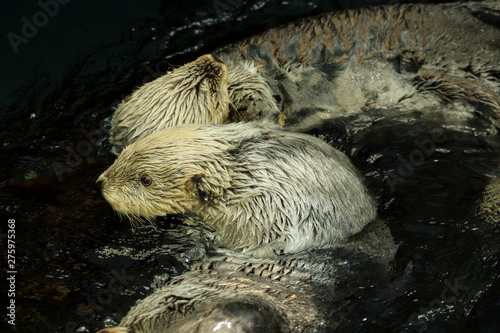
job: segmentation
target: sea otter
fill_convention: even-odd
[[[181,125],[159,131],[130,145],[124,149],[112,166],[97,179],[102,182],[102,194],[115,211],[132,219],[141,218],[149,219],[166,214],[193,214],[215,230],[220,246],[241,251],[256,257],[270,257],[284,253],[295,253],[303,250],[336,246],[350,236],[358,232],[376,216],[375,202],[364,185],[360,175],[347,157],[321,140],[309,135],[290,132],[274,128],[269,123],[236,123],[223,125]]]
[[[470,8],[486,10],[487,4],[468,4],[442,5],[401,5],[364,8],[324,14],[300,20],[287,25],[271,29],[213,53],[214,58],[224,63],[229,70],[228,89],[238,87],[239,96],[246,96],[253,89],[251,84],[246,84],[247,73],[251,68],[255,80],[263,80],[270,89],[257,96],[253,95],[251,99],[241,98],[230,92],[231,101],[237,100],[241,108],[266,101],[272,96],[278,107],[286,114],[286,126],[296,126],[309,116],[322,119],[349,115],[366,111],[397,107],[400,112],[409,111],[433,112],[444,104],[452,105],[448,111],[452,117],[460,116],[466,118],[478,113],[491,118],[496,124],[500,110],[500,49],[500,31],[477,18]]]
[[[472,9],[483,10],[483,4],[468,3],[445,5],[401,5],[364,8],[324,14],[275,28],[204,56],[152,82],[146,84],[134,93],[129,101],[122,103],[112,119],[111,139],[116,154],[126,145],[159,129],[182,123],[218,123],[267,119],[298,131],[325,119],[372,111],[383,113],[387,108],[401,112],[434,112],[438,108],[451,119],[464,121],[478,114],[497,124],[500,111],[500,51],[500,32],[475,16]]]
[[[193,264],[190,271],[178,276],[135,305],[121,321],[117,327],[103,329],[98,333],[147,333],[166,332],[173,333],[196,332],[200,333],[217,332],[333,332],[342,321],[342,312],[353,297],[358,297],[361,289],[381,286],[392,277],[390,267],[397,249],[388,227],[380,220],[376,220],[336,249],[314,250],[282,256],[278,259],[256,259],[228,251],[211,254],[208,258]]]
[[[219,124],[227,121],[229,112],[229,100],[227,87],[228,73],[225,65],[214,60],[211,55],[204,55],[194,61],[176,69],[142,86],[129,97],[119,105],[112,118],[111,122],[110,141],[113,146],[112,151],[118,155],[124,147],[158,130],[175,125],[189,123],[210,123]]]

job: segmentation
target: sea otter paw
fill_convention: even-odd
[[[265,244],[256,248],[248,249],[243,251],[243,254],[251,256],[255,258],[262,258],[260,259],[269,258],[275,258],[285,253],[285,242],[273,242],[271,243]]]

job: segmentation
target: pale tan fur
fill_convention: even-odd
[[[113,152],[118,155],[124,147],[158,130],[175,125],[194,123],[213,123],[217,124],[224,123],[228,120],[229,110],[229,99],[227,87],[228,81],[228,72],[225,65],[214,60],[211,55],[204,55],[194,61],[176,69],[153,81],[145,84],[136,91],[127,99],[119,105],[113,116],[111,123],[110,141],[113,145]]]
[[[271,90],[268,84],[259,72],[258,66],[251,61],[245,61],[235,64],[227,64],[232,67],[229,73],[228,80],[231,84],[228,86],[228,90],[232,106],[231,121],[248,121],[264,119],[276,122],[280,125],[284,125],[283,119],[283,115],[274,98]]]
[[[493,226],[498,228],[498,225],[500,225],[500,177],[497,170],[497,174],[486,187],[483,193],[483,196],[478,203],[476,210],[477,216],[483,219],[489,223]]]
[[[118,213],[134,218],[142,217],[153,218],[158,215],[192,213],[215,229],[221,246],[244,251],[258,257],[267,257],[282,253],[292,253],[318,247],[336,246],[351,235],[358,232],[375,217],[375,205],[359,174],[345,155],[315,137],[272,128],[270,124],[237,123],[224,125],[182,125],[159,131],[127,147],[110,168],[98,178],[103,183],[102,191],[105,198]],[[144,186],[139,179],[146,174],[152,178],[151,186]]]

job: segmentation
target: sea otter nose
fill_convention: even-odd
[[[101,181],[98,179],[96,183],[96,187],[97,191],[101,193],[102,195],[102,190],[103,186],[102,181]]]
[[[100,183],[104,182],[107,178],[105,174],[104,173],[100,175],[96,181],[96,183]]]
[[[108,178],[104,175],[106,174],[101,174],[96,181],[97,187],[100,192],[103,193],[103,188],[104,184],[107,179]]]

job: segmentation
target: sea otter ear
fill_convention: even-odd
[[[208,177],[202,174],[197,174],[189,178],[186,182],[186,188],[198,198],[203,203],[213,203],[219,197],[223,194],[223,189],[210,183]]]

